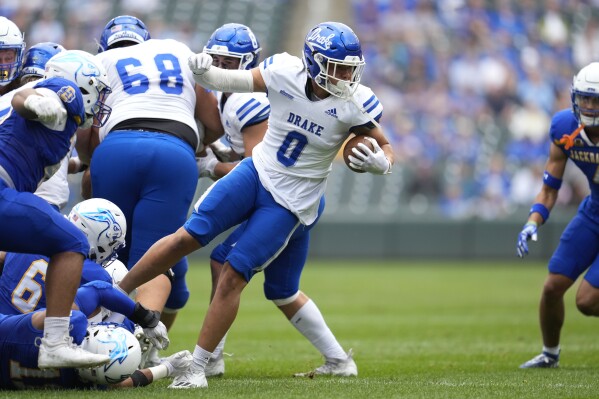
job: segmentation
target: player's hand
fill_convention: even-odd
[[[532,239],[532,241],[537,241],[537,233],[538,227],[535,222],[527,222],[524,226],[518,237],[517,250],[517,255],[522,259],[528,252],[528,240]]]
[[[157,323],[156,327],[150,328],[144,328],[143,330],[146,337],[150,342],[152,344],[159,350],[167,349],[170,343],[165,325],[161,322]]]
[[[375,151],[370,150],[365,144],[361,143],[357,145],[359,148],[353,148],[352,151],[355,156],[349,155],[350,165],[352,168],[379,175],[391,173],[391,163],[375,139],[368,137],[366,138],[372,142]]]
[[[188,62],[189,67],[195,75],[202,75],[208,71],[212,65],[213,61],[212,57],[208,54],[202,52],[202,53],[195,54],[189,57]]]
[[[199,177],[209,177],[215,179],[216,177],[214,171],[215,167],[219,161],[218,160],[210,147],[205,148],[206,156],[197,157],[196,161],[198,169]]]
[[[136,302],[133,313],[130,315],[129,319],[143,328],[153,328],[157,326],[160,320],[160,312],[148,309],[138,302]]]
[[[221,162],[229,162],[233,161],[233,156],[234,152],[232,148],[222,143],[221,141],[217,140],[209,145],[217,159]]]
[[[66,121],[67,116],[67,112],[62,103],[58,99],[36,95],[29,95],[24,102],[24,107],[33,112],[37,115],[37,120],[50,125],[60,124],[61,122]]]

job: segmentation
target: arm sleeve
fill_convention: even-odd
[[[194,75],[194,80],[203,87],[214,91],[244,93],[253,92],[253,79],[251,71],[247,70],[227,70],[216,67],[212,67],[202,75]]]

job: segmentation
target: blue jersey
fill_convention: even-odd
[[[31,322],[32,313],[22,315],[0,315],[0,389],[23,389],[32,387],[59,388],[75,388],[84,386],[77,376],[75,369],[70,368],[56,369],[46,369],[42,370],[37,367],[39,349],[35,344],[36,339],[42,337],[43,332],[34,328]],[[84,334],[86,326],[85,316],[80,312],[74,310],[71,320],[77,319],[77,322],[72,322],[73,330],[81,330]],[[79,334],[81,339],[76,339],[81,343],[83,335]]]
[[[6,257],[4,270],[0,278],[0,314],[15,314],[28,313],[38,309],[46,307],[45,278],[49,258],[41,255],[13,253],[8,252]],[[101,280],[112,284],[112,279],[103,267],[90,260],[85,260],[83,267],[80,286],[91,281]]]
[[[66,108],[68,116],[66,125],[63,131],[52,130],[39,122],[27,119],[15,112],[11,105],[11,101],[16,91],[10,92],[0,98],[0,165],[10,177],[16,190],[22,192],[34,192],[42,180],[50,177],[57,170],[61,160],[67,155],[71,147],[71,142],[78,127],[77,120],[82,122],[85,118],[85,111],[81,92],[74,82],[61,78],[50,78],[36,83],[33,88],[44,88],[56,92]]]
[[[584,174],[588,180],[591,193],[591,202],[595,206],[599,205],[599,148],[590,141],[583,130],[574,140],[574,146],[567,150],[559,141],[563,135],[572,133],[580,125],[570,109],[559,111],[553,116],[550,131],[550,135],[553,143],[559,147],[567,157],[569,157]],[[592,217],[592,219],[599,223],[599,215],[587,215]]]

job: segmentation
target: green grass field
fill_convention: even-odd
[[[553,370],[519,370],[518,365],[537,354],[541,348],[537,317],[537,304],[546,272],[544,264],[525,261],[511,263],[489,262],[485,263],[363,262],[310,261],[304,273],[303,289],[319,306],[333,331],[346,349],[353,348],[360,377],[347,379],[326,378],[302,379],[290,377],[295,372],[308,370],[321,364],[321,357],[286,320],[273,304],[263,299],[261,274],[245,290],[238,317],[227,339],[226,376],[210,380],[207,390],[175,391],[166,388],[169,382],[165,380],[143,389],[114,392],[51,392],[1,393],[4,397],[79,398],[173,398],[441,398],[589,398],[599,396],[599,357],[598,322],[577,312],[574,305],[574,288],[567,296],[567,315],[562,337],[561,368]],[[181,313],[170,335],[172,343],[167,353],[193,348],[206,309],[209,290],[209,269],[207,264],[191,264],[188,282],[192,292],[188,305]]]

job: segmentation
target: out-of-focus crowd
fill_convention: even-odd
[[[385,106],[384,125],[396,149],[397,168],[406,172],[405,195],[407,200],[419,194],[436,199],[442,214],[453,218],[481,217],[487,219],[501,218],[531,204],[540,187],[549,145],[548,132],[553,112],[571,107],[570,91],[573,75],[590,62],[599,60],[599,0],[355,0],[353,4],[356,29],[366,50],[367,69],[362,81],[373,88]],[[559,204],[576,205],[589,192],[586,180],[572,164],[560,192]]]
[[[362,82],[373,88],[385,106],[383,124],[397,152],[396,172],[404,175],[400,201],[408,203],[416,198],[425,198],[440,214],[457,219],[476,217],[490,219],[501,218],[530,205],[539,189],[548,149],[548,131],[552,113],[571,106],[569,91],[573,75],[583,66],[599,58],[599,0],[353,0],[355,20],[352,25],[362,42],[367,64]],[[0,14],[11,18],[26,34],[26,41],[30,44],[46,41],[61,43],[67,48],[76,48],[96,52],[95,38],[107,19],[118,14],[133,14],[145,19],[154,37],[172,37],[189,44],[192,49],[200,51],[205,38],[192,23],[166,23],[160,12],[161,0],[0,0]],[[587,182],[575,168],[569,167],[559,198],[559,204],[575,206],[588,192]]]

